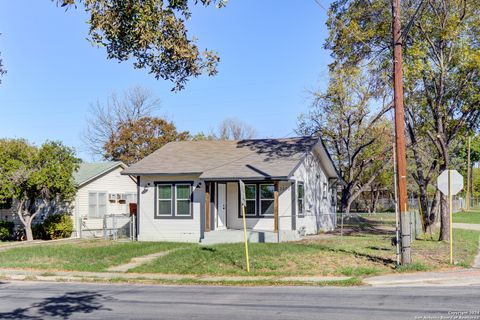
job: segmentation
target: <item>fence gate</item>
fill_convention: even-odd
[[[136,240],[136,226],[135,215],[130,216],[129,214],[117,214],[113,215],[106,215],[102,218],[90,218],[86,219],[80,218],[78,222],[79,228],[79,238],[103,238],[107,240],[118,240],[123,239],[132,241]]]

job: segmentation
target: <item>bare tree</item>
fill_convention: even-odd
[[[314,102],[310,111],[300,116],[298,125],[297,132],[303,135],[318,135],[323,139],[335,162],[341,176],[346,183],[343,187],[340,208],[341,212],[349,214],[353,203],[376,182],[390,163],[391,143],[391,128],[383,116],[391,107],[388,94],[382,90],[378,91],[374,82],[368,80],[358,68],[338,69],[330,72],[330,81],[328,89],[324,93],[320,92],[314,93]],[[380,106],[376,112],[372,111],[370,106],[375,103]]]
[[[135,86],[125,91],[123,97],[119,98],[117,94],[113,93],[105,103],[98,101],[91,106],[88,118],[88,125],[82,138],[83,142],[87,145],[93,155],[103,156],[105,152],[105,146],[115,135],[120,127],[124,126],[128,123],[133,123],[144,117],[150,117],[160,106],[160,100],[154,97],[151,91],[142,87]]]
[[[221,122],[218,128],[218,134],[216,135],[219,140],[236,140],[251,139],[256,137],[257,133],[255,128],[244,122],[238,119],[232,118],[227,118]]]

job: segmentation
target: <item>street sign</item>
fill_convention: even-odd
[[[245,186],[244,182],[241,180],[239,180],[240,196],[240,204],[245,207],[246,207],[246,201]]]
[[[245,185],[243,181],[239,179],[240,196],[240,200],[242,212],[243,227],[244,235],[245,252],[246,258],[246,265],[247,271],[249,274],[250,270],[249,256],[248,243],[248,239],[247,235],[245,211],[246,207],[246,198]]]
[[[449,208],[449,234],[450,242],[449,240],[450,252],[450,264],[453,264],[453,208],[453,196],[459,192],[463,189],[463,176],[455,170],[445,170],[437,177],[437,186],[440,191],[446,196],[448,196]]]
[[[463,176],[456,170],[445,170],[437,177],[437,187],[444,195],[449,196],[449,178],[451,183],[450,188],[451,195],[455,195],[463,189]]]

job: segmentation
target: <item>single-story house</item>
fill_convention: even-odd
[[[275,242],[299,239],[305,235],[317,233],[322,230],[333,230],[336,226],[336,191],[341,179],[321,139],[313,137],[299,137],[279,139],[258,139],[235,141],[193,141],[171,142],[123,171],[122,175],[137,176],[138,198],[137,208],[138,241],[177,241],[210,243],[229,242],[239,242],[243,240],[243,226],[240,200],[239,179],[245,183],[246,195],[246,224],[250,241],[257,242]]]
[[[128,222],[129,208],[129,203],[137,203],[137,189],[136,180],[130,176],[122,175],[121,172],[128,167],[122,162],[107,161],[105,162],[81,163],[79,169],[73,174],[78,188],[73,204],[72,211],[76,233],[80,235],[82,229],[83,231],[82,236],[101,236],[103,232],[104,218],[107,215],[114,215],[126,217],[120,223],[125,224]]]
[[[129,203],[137,203],[137,189],[136,180],[129,176],[121,175],[121,173],[127,166],[121,162],[117,162],[107,161],[108,162],[81,163],[78,170],[74,174],[74,178],[78,189],[74,199],[71,203],[58,205],[45,208],[45,210],[37,216],[36,221],[40,223],[48,214],[60,212],[67,212],[71,213],[74,224],[74,232],[73,236],[80,235],[80,226],[82,226],[84,236],[102,236],[103,221],[104,215],[121,215],[128,218],[125,219],[128,223]],[[0,217],[2,220],[13,221],[17,224],[21,224],[11,208],[4,208],[0,210]],[[126,224],[125,220],[120,222]]]

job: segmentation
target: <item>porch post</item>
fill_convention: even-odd
[[[275,181],[274,184],[274,232],[278,234],[279,226],[278,207],[278,195],[279,185],[278,181]]]
[[[210,222],[210,182],[205,182],[205,230],[206,232],[210,231],[211,227]]]

